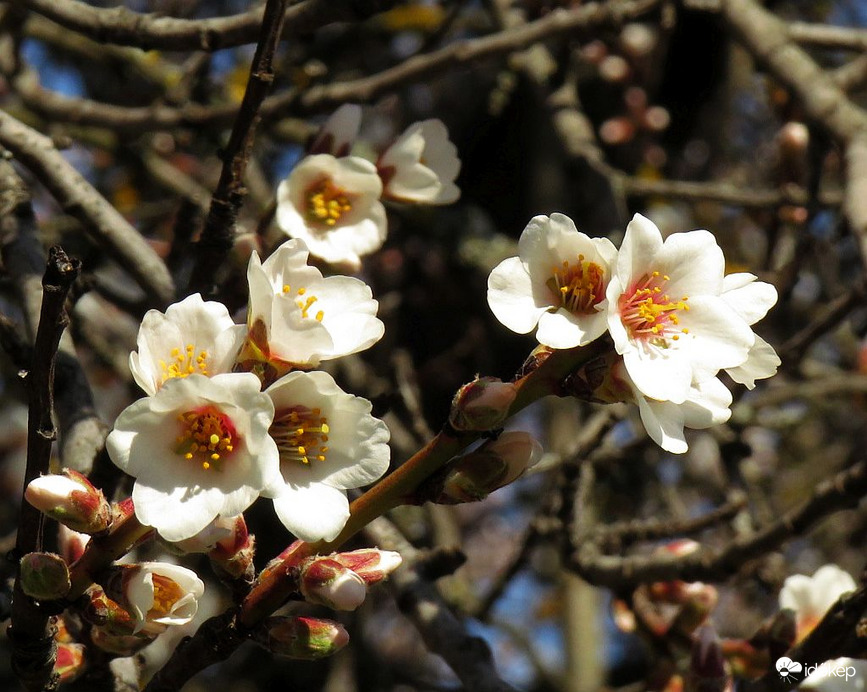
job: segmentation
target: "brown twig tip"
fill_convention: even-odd
[[[68,290],[81,273],[81,261],[76,258],[70,258],[60,246],[52,246],[49,250],[49,257],[42,283],[44,288],[48,289],[57,288]]]

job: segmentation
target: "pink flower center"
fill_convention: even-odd
[[[321,415],[321,409],[317,408],[309,409],[303,406],[295,406],[288,409],[277,411],[269,432],[277,444],[281,460],[295,461],[307,465],[313,460],[326,461],[328,436],[330,429],[326,417]]]
[[[228,417],[213,406],[207,406],[179,414],[177,418],[180,424],[180,431],[176,439],[175,451],[187,460],[197,460],[205,470],[215,467],[219,470],[222,460],[231,455],[237,444],[238,436],[234,426]]]
[[[577,260],[574,264],[564,260],[562,266],[553,268],[551,277],[545,283],[559,301],[558,307],[563,307],[574,314],[594,314],[595,306],[605,298],[604,270],[600,265],[586,260],[583,254],[579,254]]]
[[[679,300],[673,300],[665,290],[670,277],[655,271],[643,276],[621,295],[618,303],[622,322],[627,329],[632,339],[647,341],[661,347],[668,347],[668,337],[675,341],[680,338],[678,332],[688,334],[690,330],[678,327],[680,320],[679,313],[689,311],[688,296],[684,296]]]
[[[330,227],[335,226],[345,214],[351,211],[353,198],[347,191],[335,185],[331,179],[326,178],[309,187],[305,193],[306,211],[306,217],[308,221],[315,225]]]

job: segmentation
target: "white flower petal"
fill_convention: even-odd
[[[285,485],[282,494],[274,499],[274,506],[278,517],[285,527],[300,539],[309,542],[321,540],[333,540],[343,528],[349,516],[349,504],[344,491],[322,484],[313,484],[306,486]]]
[[[721,296],[726,302],[747,324],[751,325],[764,318],[768,311],[777,301],[778,295],[774,286],[768,283],[756,281],[754,276],[750,274],[744,275],[731,275],[740,278],[744,276],[752,277],[753,281],[731,288],[735,283],[734,279],[724,283],[724,291]]]
[[[725,369],[735,382],[745,385],[749,389],[754,389],[756,380],[769,378],[774,375],[781,364],[781,360],[771,345],[756,334],[754,344],[748,354],[746,362],[739,366]]]
[[[650,437],[663,449],[671,453],[680,454],[686,452],[688,448],[684,435],[684,423],[681,407],[670,402],[649,400],[642,396],[637,396],[637,401],[642,422]]]
[[[541,315],[545,313],[548,305],[538,306],[533,297],[533,291],[530,276],[520,258],[514,257],[502,261],[489,275],[487,296],[489,305],[496,318],[505,326],[514,332],[523,334],[528,333],[535,328]]]

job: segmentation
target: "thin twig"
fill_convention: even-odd
[[[205,295],[213,295],[216,290],[215,276],[233,245],[237,215],[247,193],[243,183],[244,173],[251,155],[256,126],[259,119],[259,110],[274,81],[273,59],[281,31],[288,0],[267,0],[260,37],[250,70],[250,75],[239,112],[223,155],[223,166],[217,187],[212,197],[208,215],[201,236],[196,248],[196,259],[189,286],[190,292],[198,291]]]
[[[795,509],[785,513],[779,520],[753,534],[735,539],[718,552],[703,548],[683,556],[664,554],[625,557],[604,555],[598,544],[588,540],[576,547],[569,566],[579,575],[591,583],[616,590],[631,589],[639,584],[678,579],[686,581],[710,581],[724,579],[738,571],[746,562],[759,557],[776,548],[789,538],[802,534],[819,521],[836,512],[855,506],[867,492],[867,462],[861,462],[820,484],[811,498]]]

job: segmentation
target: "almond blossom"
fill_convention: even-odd
[[[244,336],[244,326],[235,325],[225,306],[219,302],[205,301],[196,293],[168,307],[165,313],[151,309],[145,314],[137,336],[138,351],[130,353],[129,366],[136,383],[149,395],[153,395],[167,380],[192,374],[212,375],[230,372]]]
[[[722,299],[750,326],[764,318],[768,311],[777,302],[777,291],[771,284],[757,281],[757,277],[748,273],[737,273],[724,276]],[[771,345],[759,336],[755,334],[755,341],[748,354],[747,360],[739,366],[725,369],[733,380],[744,385],[749,389],[754,389],[756,379],[764,379],[774,375],[782,362]]]
[[[795,612],[795,616],[798,642],[804,638],[821,620],[834,603],[844,594],[858,588],[852,576],[835,564],[826,564],[818,569],[811,578],[805,575],[792,575],[786,579],[779,595],[779,604],[781,609],[790,609]]]
[[[744,366],[756,342],[748,320],[741,316],[748,313],[748,292],[729,291],[724,299],[724,257],[713,235],[705,230],[675,233],[663,241],[660,230],[648,219],[637,213],[628,226],[606,294],[608,301],[608,327],[615,345],[635,386],[646,397],[681,405],[688,399],[694,382],[716,374],[719,370]]]
[[[134,619],[134,634],[144,630],[150,633],[158,633],[171,626],[187,624],[196,614],[199,600],[204,592],[204,584],[191,570],[174,564],[159,562],[144,562],[133,565],[117,565],[106,585],[106,594],[124,607]]]
[[[381,247],[385,239],[387,230],[385,209],[379,200],[382,190],[382,183],[375,166],[367,160],[353,156],[337,158],[329,154],[316,154],[304,158],[278,187],[276,217],[277,225],[290,237],[303,239],[313,255],[333,264],[344,264],[356,271],[360,266],[360,257],[372,253]]]
[[[541,344],[560,349],[586,345],[604,333],[607,327],[606,316],[609,300],[605,292],[617,254],[614,245],[607,238],[591,238],[579,232],[570,218],[557,212],[550,217],[536,216],[527,225],[518,241],[519,256],[505,259],[489,275],[487,296],[491,310],[500,322],[516,333],[528,333],[538,327],[536,337]]]
[[[608,355],[604,379],[594,391],[593,396],[596,400],[611,403],[622,401],[637,403],[643,426],[653,441],[666,451],[677,454],[683,454],[689,449],[685,438],[685,428],[704,429],[726,422],[731,414],[732,395],[728,389],[718,378],[712,377],[700,382],[692,382],[686,399],[678,404],[668,401],[656,400],[646,396],[634,383],[620,356]]]
[[[143,524],[154,527],[166,541],[180,541],[194,536],[218,516],[232,516],[242,513],[265,488],[279,481],[279,459],[276,444],[267,433],[275,412],[269,396],[261,392],[259,379],[251,373],[228,373],[209,378],[199,374],[169,380],[152,396],[137,401],[122,411],[106,441],[107,451],[116,465],[136,478],[132,494],[136,516]]]
[[[340,533],[350,514],[345,490],[363,486],[377,480],[388,468],[390,453],[388,445],[389,432],[384,423],[371,415],[370,401],[343,392],[328,373],[295,371],[286,375],[270,386],[265,392],[273,401],[275,412],[270,432],[278,447],[283,484],[275,491],[271,490],[263,494],[273,498],[276,514],[287,529],[303,541],[332,540]]]
[[[376,316],[378,305],[369,287],[362,281],[353,277],[335,276],[324,278],[319,270],[307,264],[308,254],[306,245],[300,240],[290,240],[283,244],[263,263],[254,251],[247,268],[250,297],[248,315],[248,343],[242,361],[250,345],[259,351],[259,357],[275,362],[310,367],[316,366],[319,362],[358,352],[371,346],[383,336],[385,326]]]
[[[449,139],[446,126],[439,119],[430,119],[411,124],[396,141],[380,156],[377,166],[384,183],[383,197],[415,203],[440,205],[454,203],[460,196],[460,190],[454,183],[461,168],[455,145]]]

